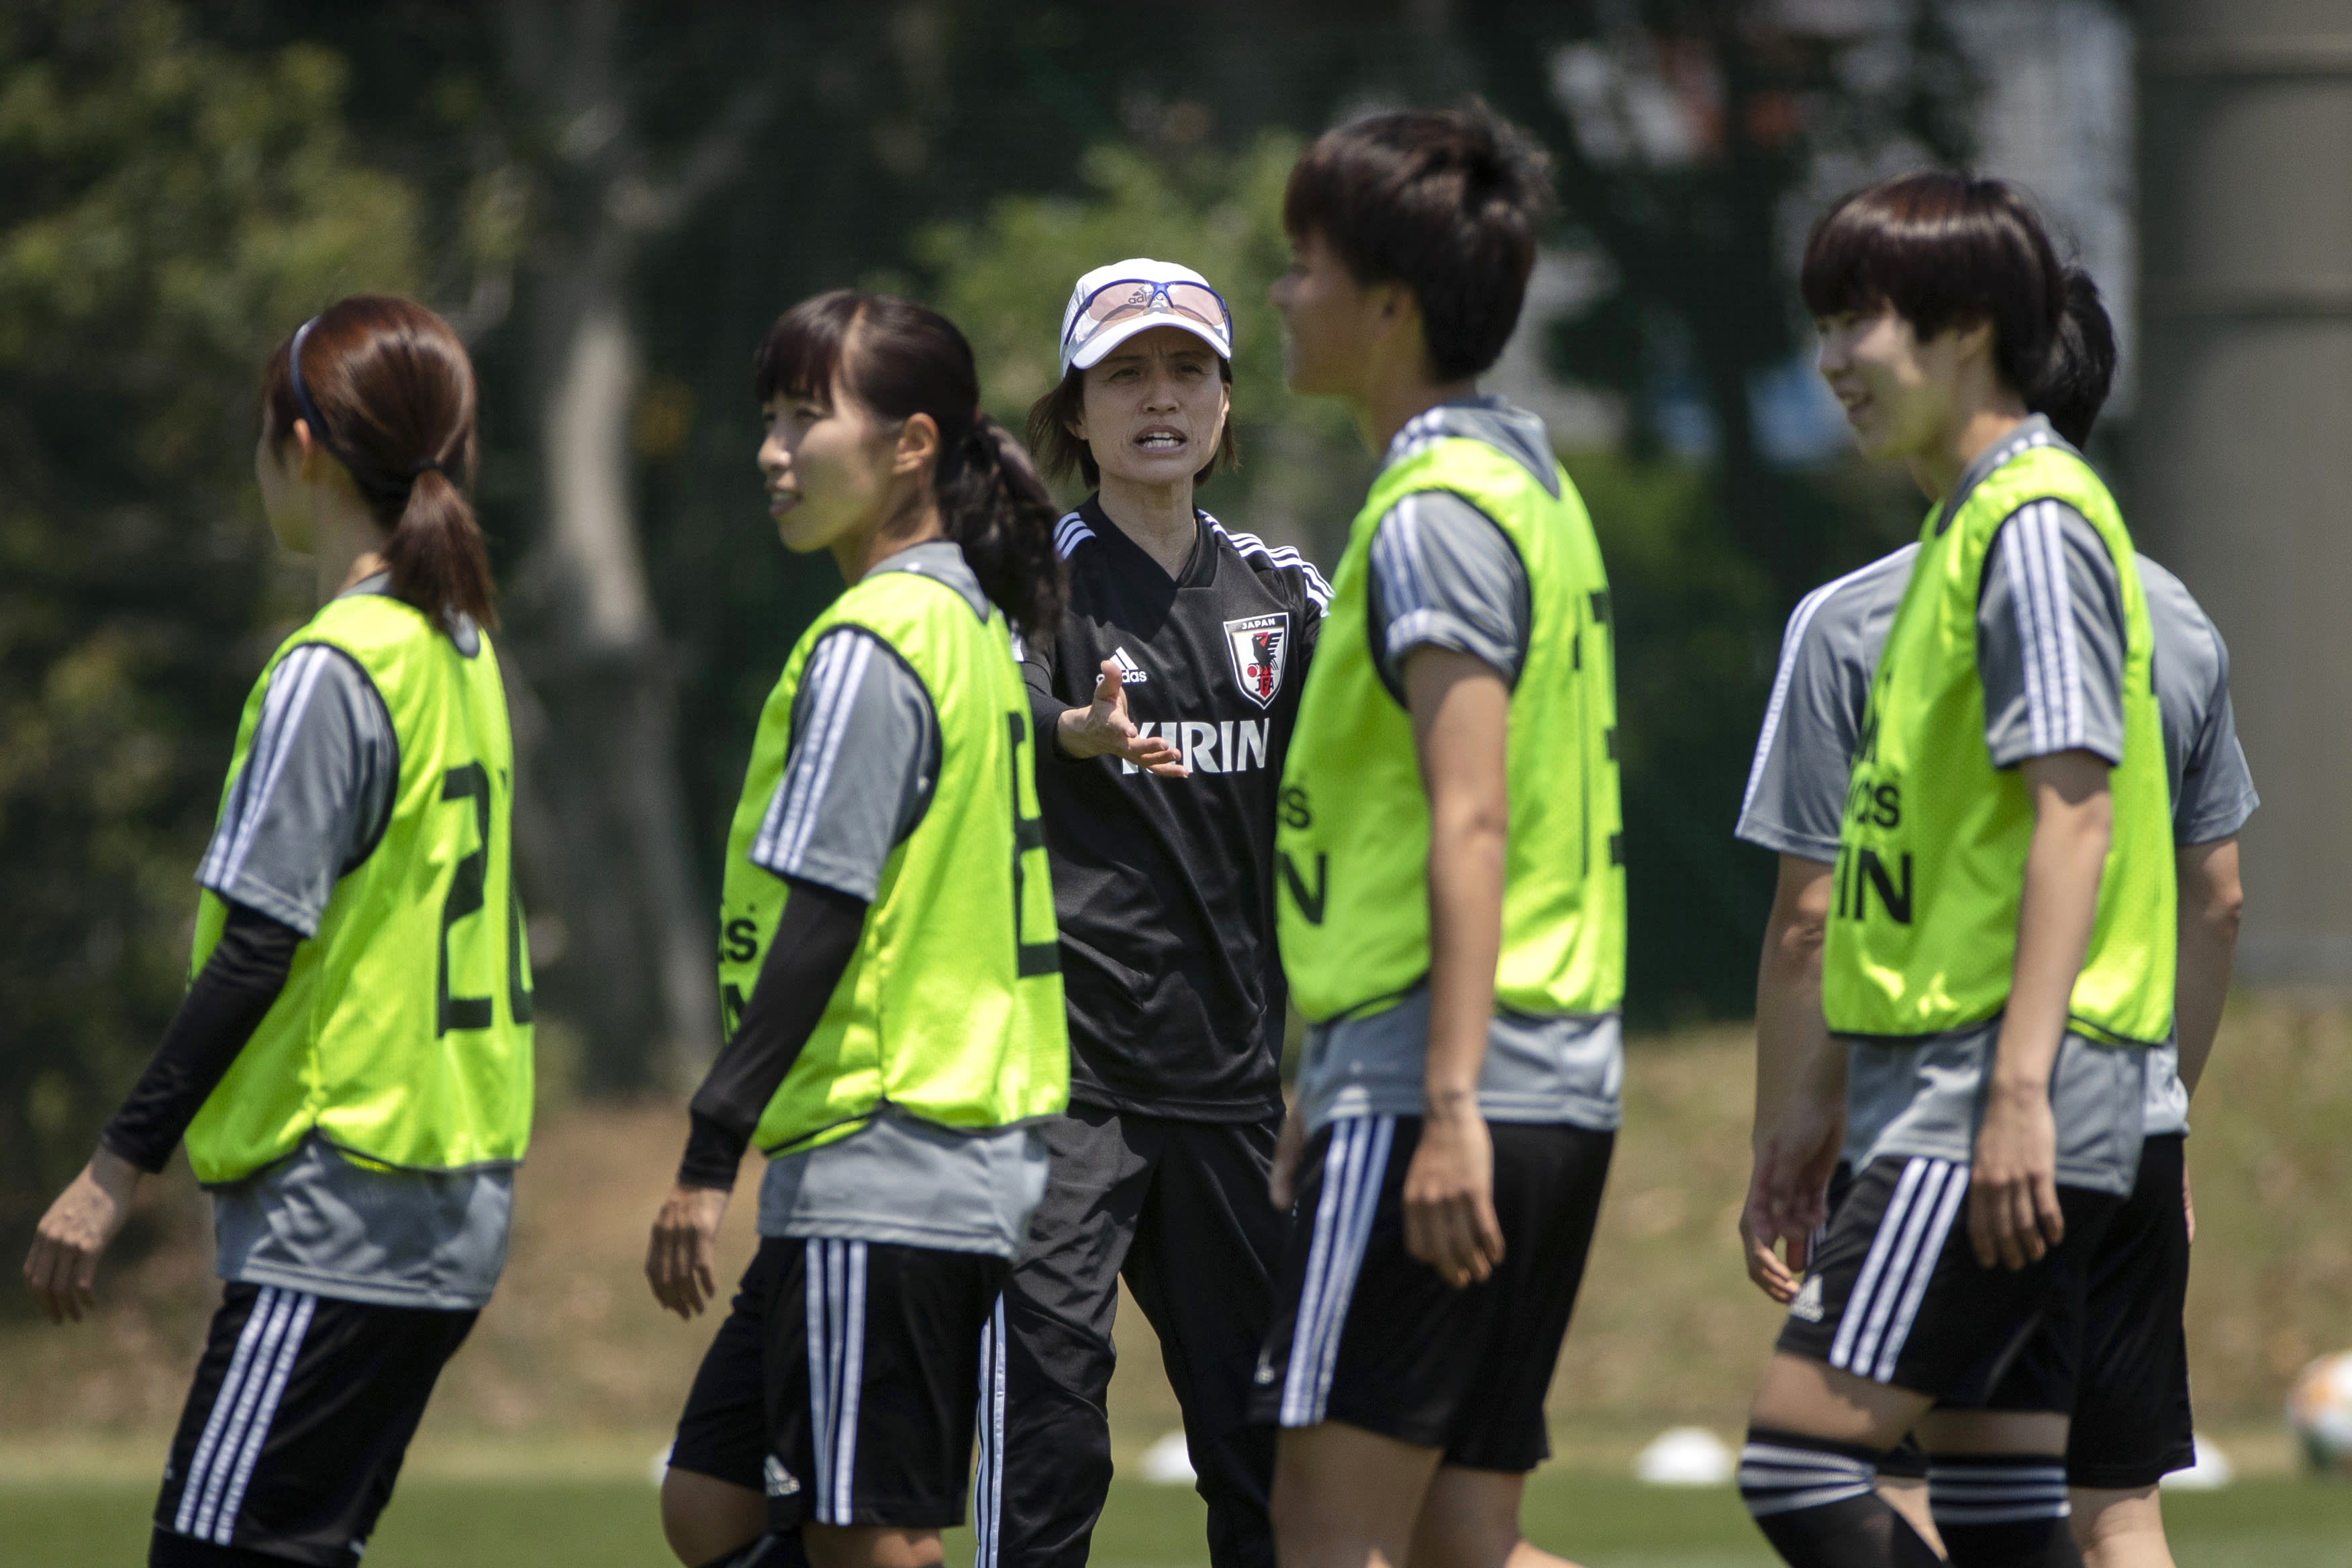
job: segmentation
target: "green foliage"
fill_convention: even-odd
[[[1082,160],[1086,199],[1024,195],[999,197],[977,224],[939,224],[918,232],[910,253],[932,279],[929,299],[968,332],[982,370],[984,405],[1016,431],[1024,426],[1030,405],[1056,384],[1060,320],[1076,278],[1097,266],[1146,255],[1193,267],[1224,296],[1234,314],[1234,424],[1244,463],[1239,477],[1212,480],[1202,502],[1255,531],[1318,546],[1326,562],[1334,558],[1370,469],[1355,434],[1336,404],[1293,395],[1284,385],[1279,325],[1266,289],[1287,264],[1288,246],[1279,217],[1284,184],[1303,143],[1288,132],[1267,132],[1237,155],[1198,151],[1159,158],[1125,142],[1097,145]]]
[[[1755,942],[1769,905],[1769,869],[1763,857],[1739,851],[1729,837],[1732,815],[1772,667],[1758,652],[1773,647],[1777,626],[1769,576],[1735,546],[1706,468],[1684,461],[1588,452],[1565,459],[1594,521],[1610,575],[1617,636],[1620,764],[1624,804],[1629,910],[1628,1011],[1645,1026],[1740,1013],[1752,997]]]
[[[340,293],[406,287],[415,271],[412,197],[400,183],[355,166],[340,126],[343,64],[315,47],[247,57],[194,40],[169,4],[48,0],[10,6],[0,25],[0,858],[8,879],[0,913],[0,1251],[14,1247],[44,1194],[68,1175],[177,999],[194,893],[186,879],[206,833],[243,692],[268,651],[261,627],[297,603],[270,597],[272,552],[249,483],[257,370],[275,340]]]

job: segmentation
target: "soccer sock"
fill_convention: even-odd
[[[2063,1458],[2049,1454],[1931,1455],[1928,1474],[1930,1508],[1937,1529],[1957,1568],[2082,1568],[2083,1560],[2066,1521],[2070,1511]]]
[[[808,1562],[799,1531],[772,1533],[761,1536],[731,1552],[703,1564],[700,1568],[808,1568]]]
[[[289,1568],[289,1559],[245,1548],[219,1544],[157,1527],[152,1532],[148,1561],[151,1568]]]
[[[1751,1427],[1742,1452],[1738,1480],[1744,1502],[1771,1545],[1792,1568],[1939,1568],[1942,1560],[1875,1490],[1875,1454],[1869,1448],[1786,1431]]]

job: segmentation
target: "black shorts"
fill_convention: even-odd
[[[978,1400],[982,1331],[1010,1267],[1007,1259],[979,1254],[846,1239],[763,1238],[698,1374],[679,1422],[669,1465],[766,1493],[772,1531],[790,1531],[803,1522],[944,1529],[962,1523]]]
[[[1871,1161],[1831,1218],[1824,1242],[1778,1341],[1778,1350],[1925,1395],[1950,1408],[2071,1412],[2075,1399],[2091,1258],[2121,1199],[2075,1187],[2058,1188],[2066,1230],[2064,1243],[2020,1270],[1979,1266],[1969,1242],[1965,1219],[1970,1167],[1964,1162],[1897,1156]]]
[[[392,1492],[405,1451],[443,1365],[464,1341],[478,1313],[364,1304],[288,1289],[234,1282],[226,1285],[174,1437],[154,1516],[158,1557],[167,1557],[178,1538],[260,1552],[296,1563],[344,1568],[357,1563]]]
[[[1880,1479],[1926,1480],[1929,1461],[1915,1433],[1906,1433],[1895,1447],[1878,1458],[1875,1468]],[[1833,1171],[1825,1200],[1829,1216],[1813,1233],[1809,1248],[1809,1258],[1817,1260],[1826,1238],[1828,1226],[1853,1187],[1854,1176],[1850,1162],[1841,1159]]]
[[[1331,1419],[1443,1452],[1445,1465],[1525,1473],[1549,1456],[1544,1404],[1584,1268],[1615,1135],[1561,1124],[1492,1123],[1495,1207],[1507,1247],[1503,1264],[1486,1282],[1456,1290],[1405,1251],[1401,1191],[1422,1128],[1418,1117],[1370,1116],[1339,1120],[1316,1136],[1304,1154],[1296,1225],[1284,1258],[1273,1322],[1255,1374],[1252,1419],[1297,1428]]]
[[[2111,1222],[2092,1261],[2083,1350],[2083,1376],[2071,1426],[2067,1457],[2069,1483],[2077,1487],[2133,1490],[2153,1485],[2165,1474],[2194,1464],[2188,1366],[2182,1318],[2190,1259],[2183,1196],[2184,1135],[2150,1136],[2145,1141],[2134,1192]]]

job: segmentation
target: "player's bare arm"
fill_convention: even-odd
[[[2056,1128],[2049,1100],[2050,1078],[2067,1024],[2070,998],[2084,962],[2097,910],[2099,882],[2112,837],[2113,807],[2105,760],[2087,751],[2069,751],[2026,761],[2021,767],[2037,820],[2025,867],[2012,987],[1998,1040],[1985,1118],[1978,1137],[1969,1210],[1969,1236],[1979,1265],[2021,1268],[2063,1241],[2064,1229],[2056,1191]]]
[[[1423,1136],[1406,1176],[1403,1196],[1407,1249],[1456,1287],[1484,1281],[1503,1258],[1503,1240],[1492,1205],[1492,1145],[1476,1095],[1494,1007],[1494,977],[1500,952],[1505,853],[1508,826],[1505,765],[1509,693],[1499,675],[1481,659],[1448,649],[1424,647],[1405,660],[1404,683],[1422,774],[1430,802],[1431,1018]]]
[[[1811,1234],[1826,1215],[1825,1193],[1844,1135],[1844,1054],[1830,1037],[1820,1005],[1821,969],[1832,885],[1832,864],[1782,853],[1759,969],[1757,994],[1757,1075],[1750,1185],[1738,1221],[1748,1277],[1766,1294],[1783,1303],[1794,1299]],[[1785,1243],[1786,1263],[1774,1247]]]
[[[2216,842],[2181,847],[2176,858],[2179,906],[2175,1018],[2179,1054],[2179,1074],[2192,1096],[2209,1059],[2229,989],[2244,898],[2240,874],[2239,839],[2235,834]]]

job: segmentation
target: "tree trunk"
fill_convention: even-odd
[[[551,897],[562,942],[546,956],[542,1006],[581,1031],[583,1087],[606,1090],[686,1080],[709,1061],[719,1042],[709,917],[694,876],[676,753],[674,679],[648,589],[634,511],[630,422],[638,360],[624,293],[633,238],[615,214],[613,187],[627,175],[625,109],[613,59],[617,12],[607,4],[568,15],[523,5],[508,12],[517,76],[558,123],[570,168],[556,172],[553,226],[530,264],[531,404],[538,409],[546,512],[526,568],[521,662],[544,720],[530,770],[539,822],[533,882]]]

